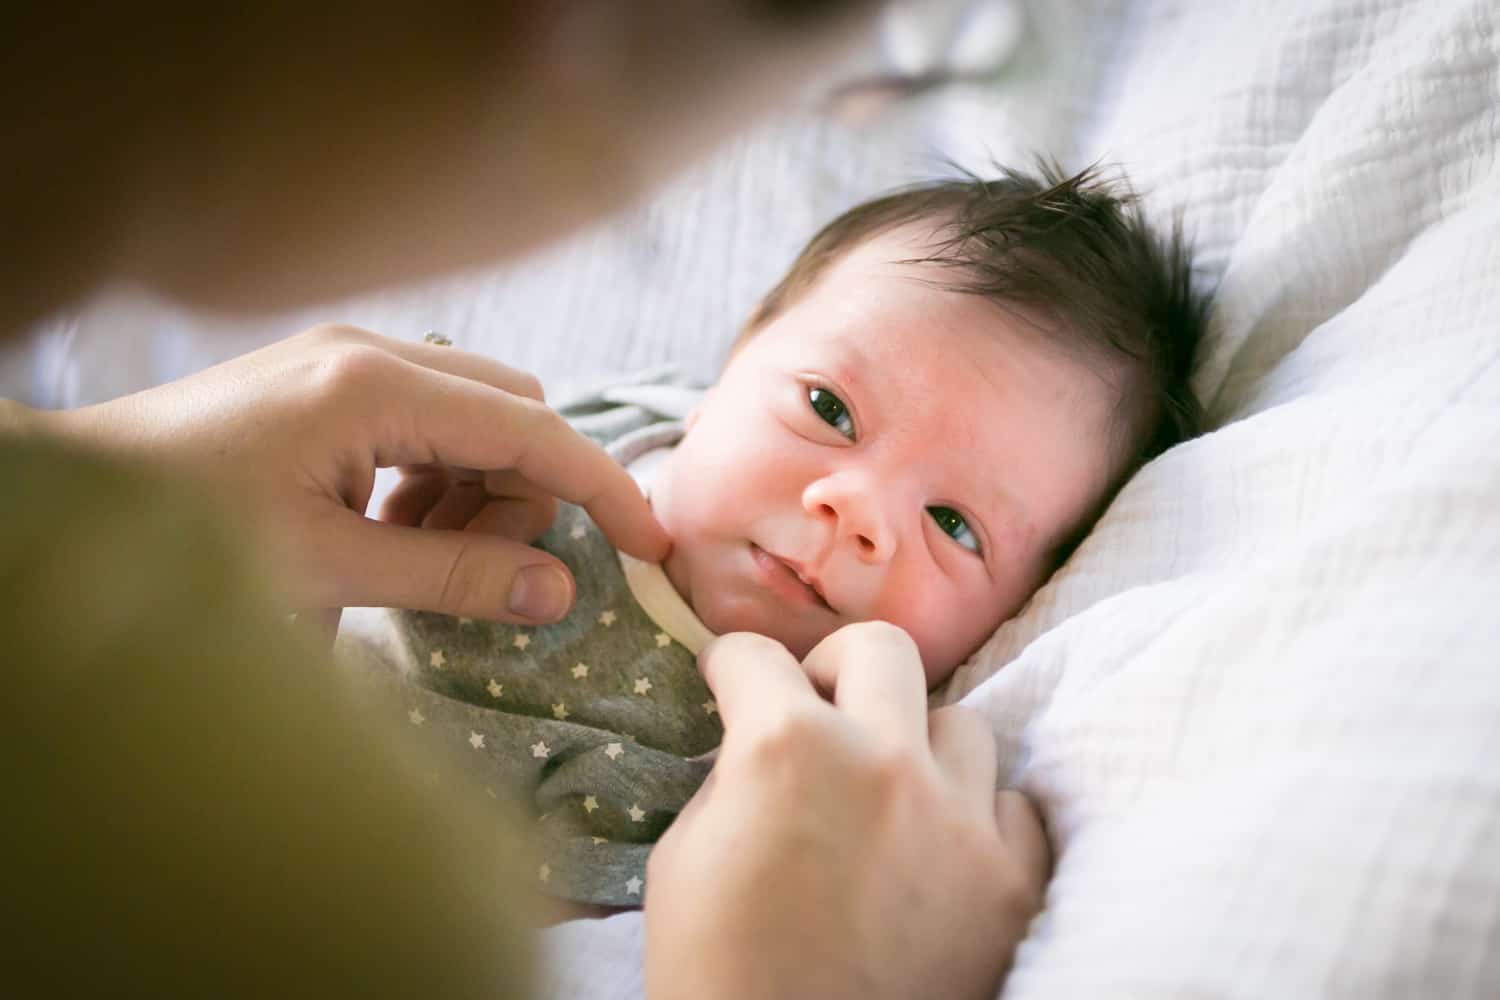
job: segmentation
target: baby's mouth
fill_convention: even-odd
[[[816,580],[809,577],[793,562],[769,552],[752,542],[750,546],[752,558],[766,586],[791,603],[807,605],[833,612],[833,608],[827,601]]]

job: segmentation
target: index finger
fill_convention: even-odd
[[[392,431],[376,461],[382,465],[434,462],[482,470],[512,470],[550,495],[583,506],[613,544],[640,559],[660,562],[670,548],[670,540],[656,520],[637,484],[602,448],[573,429],[557,413],[540,402],[499,390],[478,382],[410,364],[412,404],[409,420],[391,422]]]

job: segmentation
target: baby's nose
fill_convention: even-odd
[[[804,493],[804,506],[813,516],[830,523],[837,542],[851,546],[858,557],[866,563],[880,563],[889,560],[895,552],[895,533],[881,497],[867,485],[845,480],[841,482],[830,477],[815,483]]]

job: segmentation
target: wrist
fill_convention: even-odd
[[[83,447],[98,446],[93,440],[94,434],[89,428],[91,408],[64,410],[37,409],[12,400],[0,399],[0,442],[7,441],[15,442],[35,440],[41,438],[70,443]]]

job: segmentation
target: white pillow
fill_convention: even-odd
[[[1500,175],[1496,168],[1500,67],[1500,16],[1486,3],[1285,3],[1243,7],[1149,5],[1140,11],[1133,57],[1110,81],[1119,95],[1089,151],[1126,162],[1157,213],[1180,207],[1201,239],[1203,261],[1222,278],[1198,385],[1217,430],[1166,454],[1137,475],[1066,568],[956,676],[946,695],[990,713],[1011,775],[1042,804],[1060,858],[1044,911],[1018,956],[1006,997],[1145,996],[1500,996]]]

